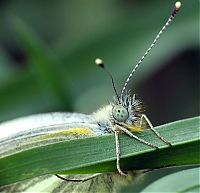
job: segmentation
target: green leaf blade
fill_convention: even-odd
[[[0,159],[0,185],[8,184],[46,174],[64,173],[73,174],[106,172],[112,172],[116,171],[116,166],[115,143],[113,135],[106,135],[108,136],[93,137],[62,142],[34,148],[17,153]],[[163,136],[167,139],[172,142],[173,146],[171,148],[161,142],[150,130],[146,130],[142,133],[136,135],[156,145],[161,149],[157,151],[142,144],[124,135],[120,135],[121,161],[122,170],[131,170],[156,168],[171,165],[186,165],[199,164],[199,117],[194,117],[196,118],[187,119],[164,125],[156,128],[160,133]]]

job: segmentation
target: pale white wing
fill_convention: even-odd
[[[95,118],[94,120],[93,116],[79,113],[46,113],[42,114],[38,114],[27,116],[22,118],[18,118],[13,120],[2,123],[0,123],[0,128],[1,130],[0,135],[0,139],[3,138],[7,137],[13,134],[15,134],[19,132],[23,132],[27,131],[27,132],[34,128],[50,126],[51,125],[59,125],[69,123],[95,123]]]
[[[46,145],[51,143],[63,141],[75,138],[79,138],[94,135],[100,135],[104,134],[102,127],[99,126],[92,115],[88,115],[77,113],[48,113],[46,114],[41,114],[33,115],[17,119],[0,124],[0,157],[4,157],[17,152],[31,148],[39,146]],[[80,133],[74,129],[86,129]]]

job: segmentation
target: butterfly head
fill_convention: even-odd
[[[120,96],[119,103],[117,99],[113,105],[112,103],[112,116],[115,122],[120,122],[125,123],[131,125],[132,125],[140,118],[143,111],[143,108],[141,102],[135,98],[135,95],[131,96],[130,92],[126,91],[121,97]]]
[[[124,123],[132,125],[141,115],[142,110],[142,106],[140,101],[135,99],[135,95],[131,96],[130,92],[126,90],[126,91],[121,94],[119,98],[119,96],[116,89],[113,78],[109,71],[105,68],[103,61],[100,59],[96,59],[95,62],[98,66],[104,69],[111,79],[113,87],[115,94],[115,101],[112,105],[112,115],[113,122]]]
[[[120,104],[121,105],[117,104],[119,105],[114,105],[113,109],[112,110],[112,114],[114,119],[120,122],[124,122],[128,119],[129,115],[129,113],[127,109]]]

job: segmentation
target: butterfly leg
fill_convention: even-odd
[[[120,130],[121,130],[128,135],[133,138],[144,144],[156,149],[160,149],[158,147],[144,140],[133,134],[127,129],[118,125],[117,125],[119,129]]]
[[[123,172],[122,171],[120,167],[120,150],[119,139],[119,135],[118,131],[115,130],[114,132],[115,136],[116,149],[117,163],[116,162],[117,169],[119,173],[119,174],[124,175],[126,176],[127,175]]]
[[[172,144],[160,135],[154,128],[152,124],[148,118],[145,114],[142,114],[140,121],[140,126],[142,126],[142,123],[144,119],[148,124],[150,128],[157,136],[159,138],[165,143],[171,146],[172,146]]]
[[[67,179],[57,174],[55,174],[55,176],[65,181],[72,182],[84,182],[92,179],[102,174],[96,174],[80,179]]]

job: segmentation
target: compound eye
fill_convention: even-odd
[[[115,107],[114,105],[112,112],[113,116],[116,120],[120,122],[124,122],[128,119],[129,115],[129,114],[126,108],[125,108],[121,105],[116,105]]]

